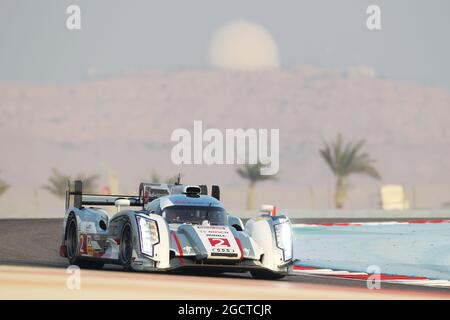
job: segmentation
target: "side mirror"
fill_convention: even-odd
[[[238,231],[242,231],[244,230],[244,226],[241,219],[235,216],[229,215],[228,216],[228,225],[233,227]]]
[[[262,214],[267,214],[272,216],[276,216],[276,207],[272,205],[267,204],[263,204],[262,206],[261,204],[260,212],[264,213]]]
[[[118,212],[120,211],[122,206],[130,206],[130,200],[128,199],[118,199],[115,201],[115,205],[117,209],[117,213]]]

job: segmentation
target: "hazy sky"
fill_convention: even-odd
[[[450,16],[450,0],[419,1],[405,0],[331,0],[327,1],[275,0],[195,0],[165,1],[61,0],[0,0],[0,80],[43,82],[68,82],[83,80],[90,71],[108,74],[129,69],[156,68],[160,69],[193,68],[209,68],[206,57],[207,47],[213,32],[223,25],[235,19],[244,19],[260,24],[272,34],[278,46],[282,65],[288,67],[298,64],[308,64],[344,70],[352,65],[368,65],[374,67],[380,77],[435,85],[450,88]],[[371,4],[380,5],[382,12],[382,31],[369,31],[366,27],[366,7]],[[70,31],[66,28],[66,7],[71,4],[80,5],[82,12],[82,30]]]

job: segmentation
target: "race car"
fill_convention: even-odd
[[[83,194],[82,181],[74,181],[74,190],[70,190],[70,182],[66,195],[66,210],[63,224],[60,251],[60,255],[67,258],[71,265],[77,265],[83,268],[101,268],[106,264],[117,264],[129,271],[167,271],[198,272],[206,274],[213,274],[225,272],[250,272],[253,278],[277,279],[284,277],[293,261],[293,249],[291,224],[289,218],[283,215],[275,216],[265,213],[248,220],[244,226],[241,219],[228,213],[220,201],[220,187],[213,185],[209,196],[207,185],[184,185],[180,184],[140,183],[138,196]],[[108,206],[116,206],[116,212],[107,212]]]

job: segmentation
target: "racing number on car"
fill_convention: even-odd
[[[229,247],[231,246],[228,240],[229,239],[223,238],[208,238],[209,242],[210,242],[211,246],[216,247]]]
[[[85,253],[84,247],[85,247],[84,235],[80,235],[80,245],[79,243],[80,248],[79,249],[80,253]]]

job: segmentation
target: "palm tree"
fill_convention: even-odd
[[[258,182],[270,180],[275,180],[277,175],[261,175],[261,168],[265,166],[259,161],[255,164],[246,164],[238,168],[237,171],[238,175],[244,179],[248,180],[247,204],[246,205],[248,211],[254,208],[254,198],[255,186]]]
[[[357,174],[367,175],[376,179],[381,179],[381,177],[374,165],[375,160],[371,159],[367,153],[362,153],[361,149],[365,143],[364,139],[355,143],[351,142],[344,144],[341,134],[338,134],[337,138],[329,144],[325,143],[324,148],[320,150],[320,154],[336,177],[336,186],[334,199],[336,208],[340,210],[343,206],[346,199],[348,188],[347,180],[350,175]]]
[[[0,195],[2,195],[9,187],[9,185],[7,183],[0,179]]]
[[[48,179],[48,185],[45,185],[43,188],[60,198],[64,198],[67,187],[67,182],[71,181],[72,184],[74,180],[81,180],[83,183],[83,193],[91,193],[95,192],[97,188],[96,181],[99,177],[98,175],[94,175],[86,176],[82,174],[77,175],[73,180],[70,176],[62,173],[56,169],[52,168],[52,175]],[[71,185],[71,189],[75,186]]]

